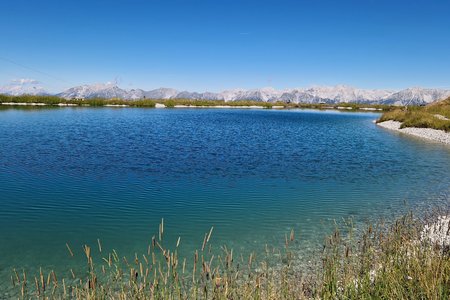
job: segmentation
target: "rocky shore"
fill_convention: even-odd
[[[435,222],[431,224],[425,225],[421,235],[421,239],[427,239],[433,244],[443,248],[447,248],[450,247],[450,216],[439,216]]]
[[[442,130],[438,130],[429,128],[415,128],[417,127],[400,128],[402,123],[397,121],[392,121],[391,120],[382,122],[376,124],[379,126],[388,129],[414,136],[434,141],[449,145],[450,145],[450,133]]]

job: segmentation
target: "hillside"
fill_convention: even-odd
[[[401,128],[409,127],[426,128],[431,128],[450,132],[450,96],[449,98],[420,107],[399,108],[385,113],[382,116],[377,122],[381,122],[390,120],[402,122]]]

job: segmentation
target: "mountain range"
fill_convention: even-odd
[[[415,87],[397,91],[393,90],[371,89],[360,89],[353,87],[344,85],[330,86],[316,86],[308,88],[303,88],[280,90],[269,88],[254,89],[250,90],[240,89],[228,90],[216,93],[214,92],[196,92],[180,91],[169,88],[163,88],[147,91],[140,89],[123,89],[112,83],[105,84],[83,85],[70,88],[61,93],[56,94],[57,96],[68,99],[79,98],[85,99],[92,98],[117,98],[130,100],[147,98],[148,99],[170,99],[179,98],[205,100],[222,100],[226,101],[249,100],[269,102],[274,102],[278,101],[294,103],[327,103],[332,104],[344,102],[349,102],[375,104],[408,105],[422,105],[446,98],[450,96],[450,90],[440,89],[431,89]],[[23,94],[29,94],[36,95],[49,94],[41,86],[19,85],[0,86],[0,94],[18,95]]]

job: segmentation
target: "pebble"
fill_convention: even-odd
[[[450,132],[446,132],[442,130],[438,130],[429,128],[423,128],[409,127],[400,129],[401,122],[389,120],[390,121],[386,121],[376,124],[379,126],[388,129],[397,131],[403,133],[439,142],[445,144],[450,145]]]

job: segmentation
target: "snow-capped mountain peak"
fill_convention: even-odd
[[[35,80],[31,79],[15,79],[8,84],[0,87],[0,94],[4,94],[16,96],[21,95],[44,95],[49,94],[47,90],[45,90],[41,83]]]
[[[450,97],[450,90],[434,89],[426,89],[417,87],[413,87],[400,91],[399,91],[385,97],[381,102],[386,104],[401,105],[421,105],[429,103]]]
[[[258,89],[232,89],[217,93],[211,92],[198,92],[180,91],[170,88],[160,88],[148,91],[140,89],[134,89],[126,90],[119,87],[114,83],[109,82],[90,85],[84,85],[73,87],[57,95],[66,99],[81,98],[117,98],[129,100],[146,98],[149,99],[172,99],[177,98],[207,100],[220,100],[229,101],[248,100],[268,102],[282,101],[296,103],[328,103],[332,104],[346,102],[366,103],[377,104],[410,105],[420,105],[433,102],[450,96],[450,90],[438,89],[429,89],[417,87],[408,88],[400,91],[385,90],[379,89],[361,89],[354,87],[345,85],[329,86],[314,86],[306,88],[298,88],[281,90],[277,90],[271,87],[266,87]],[[29,84],[19,83],[15,85],[5,86],[0,89],[0,93],[16,95],[27,93],[30,94],[41,94],[45,92],[41,87],[31,84],[31,91],[30,87],[24,88]]]
[[[67,90],[62,93],[58,94],[58,96],[68,99],[77,98],[110,98],[131,99],[131,95],[126,91],[118,87],[116,84],[110,83],[103,84],[102,82],[97,84],[89,85],[83,85],[74,87]]]

